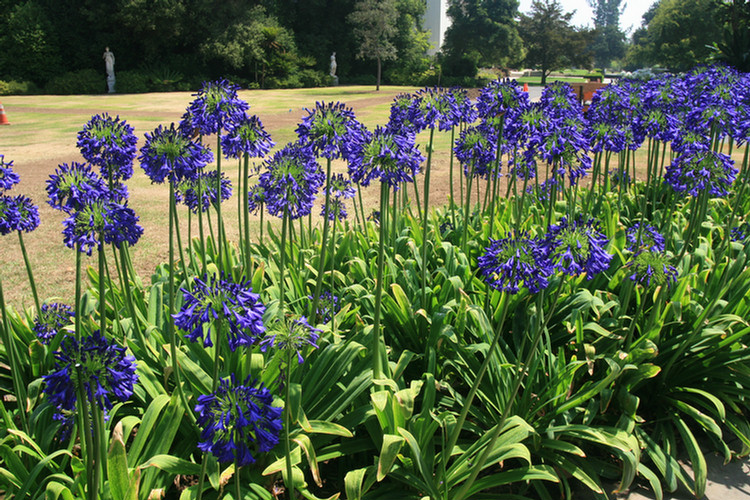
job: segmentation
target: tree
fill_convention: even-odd
[[[625,55],[625,36],[619,25],[619,19],[625,6],[621,0],[588,0],[589,6],[594,10],[594,15],[593,19],[595,31],[594,36],[594,40],[592,49],[596,66],[601,68],[605,68],[610,64],[613,59],[619,59]]]
[[[660,0],[643,18],[647,22],[646,27],[634,33],[633,43],[627,53],[628,68],[633,68],[649,66],[663,66],[673,71],[682,71],[687,70],[700,63],[708,61],[713,52],[711,47],[715,40],[721,39],[722,23],[719,13],[719,4],[714,0]]]
[[[523,59],[523,43],[519,34],[515,19],[519,4],[518,0],[449,0],[447,13],[452,22],[445,35],[444,47],[446,66],[454,66],[470,63],[474,66],[478,65],[506,67]],[[472,77],[476,75],[457,75]]]
[[[720,5],[719,14],[724,24],[721,40],[713,44],[713,59],[727,64],[742,72],[750,72],[750,0],[723,0]]]
[[[521,14],[519,26],[519,31],[527,49],[525,62],[528,66],[541,69],[542,75],[541,83],[545,86],[547,76],[554,70],[563,68],[567,66],[582,66],[589,67],[591,63],[591,55],[586,47],[590,33],[585,30],[578,30],[569,24],[574,13],[564,13],[561,6],[557,0],[533,0],[529,14]]]
[[[398,33],[396,25],[398,18],[398,11],[394,0],[360,0],[354,5],[354,10],[348,17],[348,21],[354,26],[353,31],[355,38],[359,43],[359,50],[356,57],[363,59],[375,59],[377,63],[377,76],[376,91],[380,88],[382,69],[382,61],[395,59],[397,55],[397,50],[392,41]]]

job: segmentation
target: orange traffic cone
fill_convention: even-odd
[[[9,125],[10,123],[8,120],[4,110],[2,103],[0,103],[0,125]]]
[[[524,83],[523,86],[523,91],[528,93],[529,92],[529,88],[527,83]]]

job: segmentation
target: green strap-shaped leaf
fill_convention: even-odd
[[[170,455],[162,454],[153,457],[139,466],[140,469],[144,469],[150,467],[155,467],[170,474],[195,475],[200,474],[201,468],[200,464],[194,463],[181,458]]]
[[[377,477],[378,482],[382,481],[390,471],[394,463],[397,456],[400,451],[405,440],[403,437],[391,434],[384,434],[380,455],[378,460]]]

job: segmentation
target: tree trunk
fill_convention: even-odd
[[[381,58],[377,56],[377,76],[376,87],[376,91],[380,91],[381,73]]]

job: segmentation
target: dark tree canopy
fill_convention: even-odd
[[[506,67],[523,59],[523,44],[519,35],[515,19],[519,4],[518,0],[448,0],[448,15],[451,19],[451,24],[445,35],[444,49],[448,64],[455,64],[462,59],[468,59],[474,66],[479,65],[499,67]]]
[[[593,11],[593,18],[595,31],[593,35],[593,43],[592,50],[596,67],[607,68],[613,60],[621,58],[625,55],[625,35],[620,27],[620,16],[626,4],[621,0],[587,0]]]
[[[716,40],[720,40],[722,35],[722,22],[719,12],[719,3],[715,0],[659,0],[644,16],[645,26],[634,33],[633,42],[627,54],[628,67],[632,69],[649,66],[662,66],[674,71],[687,70],[696,64],[708,61],[713,53],[711,47]]]
[[[546,78],[552,71],[570,66],[591,66],[591,57],[587,48],[589,33],[584,30],[578,30],[570,24],[573,13],[565,13],[557,0],[533,0],[529,14],[521,14],[519,28],[527,50],[525,62],[528,66],[540,69],[542,73],[542,85],[546,84]]]

